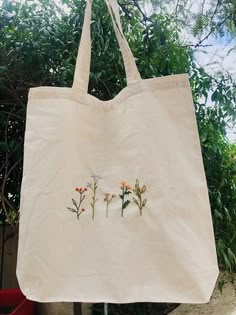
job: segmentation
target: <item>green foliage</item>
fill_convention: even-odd
[[[206,40],[211,35],[219,36],[230,35],[230,37],[236,37],[236,4],[235,0],[219,1],[221,0],[213,1],[207,1],[203,0],[197,1],[183,0],[179,0],[175,2],[170,0],[166,1],[154,0],[150,0],[154,7],[158,6],[159,12],[170,12],[172,9],[172,17],[178,18],[178,25],[182,24],[187,31],[192,33],[194,37],[198,38],[200,43],[202,44],[202,39]]]
[[[220,73],[216,76],[212,76],[206,73],[203,68],[198,67],[192,62],[190,71],[191,75],[190,79],[194,102],[197,114],[198,121],[203,123],[205,125],[210,126],[210,122],[213,129],[218,131],[224,136],[226,136],[226,129],[230,124],[234,125],[236,121],[236,82],[227,74]],[[201,130],[201,140],[204,140],[207,131],[202,129]]]
[[[216,245],[219,263],[221,268],[230,271],[236,271],[236,174],[236,144],[230,144],[225,140],[227,123],[235,123],[236,116],[235,84],[228,75],[220,75],[216,78],[211,77],[201,69],[192,69],[191,83],[195,104],[203,157],[207,180],[213,219],[215,233]],[[207,103],[210,95],[211,95],[212,107]]]
[[[47,0],[18,2],[3,0],[0,11],[0,133],[0,167],[2,212],[8,215],[8,222],[17,223],[18,219],[20,188],[22,173],[22,162],[26,107],[28,88],[36,86],[44,85],[53,86],[71,86],[73,78],[74,69],[83,20],[85,2],[81,0],[66,0],[62,1],[67,10],[63,10],[52,1]],[[148,20],[144,19],[137,7],[132,3],[125,3],[122,15],[122,19],[126,36],[136,59],[138,67],[143,78],[188,72],[191,76],[191,83],[196,111],[204,162],[208,184],[213,217],[218,257],[221,268],[231,271],[236,270],[236,234],[235,230],[236,222],[236,181],[235,177],[236,167],[236,150],[235,145],[229,144],[226,139],[226,129],[229,124],[234,124],[236,117],[235,83],[229,75],[220,73],[215,76],[210,76],[201,68],[194,63],[192,51],[180,39],[180,33],[181,21],[168,14],[163,10],[158,13],[153,13]],[[99,98],[105,100],[113,97],[126,85],[124,69],[120,52],[111,25],[111,20],[105,7],[104,1],[97,0],[94,4],[93,22],[92,27],[92,61],[90,79],[89,92]],[[195,34],[202,32],[210,18],[206,15],[198,18]],[[175,12],[183,8],[186,1],[182,0]]]
[[[192,32],[195,37],[199,34],[202,34],[208,26],[210,22],[210,16],[207,14],[198,13],[195,17],[195,22],[193,26],[192,27]]]
[[[215,230],[215,235],[218,258],[219,258],[220,268],[232,271],[236,271],[236,231],[235,227],[236,219],[236,145],[227,144],[219,133],[217,134],[215,130],[209,125],[207,138],[202,143],[202,148],[208,184],[210,200],[212,209],[213,219]]]

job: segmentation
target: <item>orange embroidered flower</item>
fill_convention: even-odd
[[[127,188],[129,190],[133,189],[132,188],[127,182],[123,180],[124,181],[121,181],[120,185],[120,189]]]
[[[131,187],[126,181],[122,180],[120,183],[121,194],[120,192],[119,197],[121,198],[122,202],[122,208],[121,215],[123,218],[124,211],[125,207],[126,209],[130,202],[131,201],[127,198],[128,196],[128,195],[132,193],[132,189]]]
[[[125,187],[129,190],[133,189],[132,188],[129,184],[126,184]]]

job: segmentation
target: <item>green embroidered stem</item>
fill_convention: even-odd
[[[121,198],[122,200],[122,206],[121,217],[123,217],[125,206],[124,195],[125,197],[125,190],[126,189],[122,188],[122,194]]]
[[[137,205],[140,211],[140,215],[142,216],[142,212],[143,206],[144,208],[147,202],[147,199],[142,200],[142,194],[144,194],[146,190],[146,186],[144,185],[141,189],[139,182],[139,181],[137,178],[136,181],[135,188],[133,190],[134,194],[138,197],[136,198],[133,197],[134,204],[135,203]]]
[[[124,181],[122,181],[120,186],[121,192],[122,193],[118,196],[121,198],[122,202],[121,213],[121,217],[125,216],[124,215],[124,209],[130,204],[130,200],[129,199],[125,200],[125,196],[130,194],[132,193],[131,190],[132,189],[131,186]]]
[[[80,216],[85,210],[83,207],[81,210],[80,210],[82,203],[85,198],[85,194],[84,194],[87,190],[87,188],[75,188],[76,192],[79,192],[80,196],[79,203],[77,203],[75,199],[72,198],[72,202],[75,207],[75,209],[70,207],[67,207],[68,210],[72,212],[76,213],[78,221]]]
[[[96,194],[98,186],[97,184],[98,182],[102,177],[101,177],[98,175],[94,175],[90,176],[93,178],[93,183],[88,183],[87,187],[91,188],[91,189],[93,193],[92,198],[92,202],[90,204],[92,208],[92,218],[94,221],[95,215],[95,205],[98,199],[97,197],[96,199]]]
[[[106,209],[106,218],[108,218],[108,210],[109,202],[107,200]]]
[[[80,213],[79,210],[83,200],[82,198],[82,194],[80,194],[80,199],[78,207],[76,207],[77,209],[77,219],[79,219],[80,214],[81,216],[82,210]]]
[[[92,191],[93,191],[92,202],[91,204],[92,208],[92,219],[94,219],[95,215],[95,204],[97,200],[96,199],[96,188],[97,190],[96,180],[94,180]]]
[[[114,194],[111,195],[110,193],[105,193],[104,203],[105,201],[106,203],[106,218],[108,218],[108,215],[109,205],[113,199],[114,198],[117,196]]]
[[[142,196],[140,195],[139,210],[140,208],[140,215],[142,215]]]

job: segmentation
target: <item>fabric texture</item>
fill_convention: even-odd
[[[218,269],[210,208],[192,97],[187,74],[148,79],[141,79],[130,50],[122,32],[116,0],[106,0],[123,57],[127,76],[127,86],[112,100],[102,101],[87,93],[91,50],[90,27],[92,2],[88,0],[72,88],[46,87],[30,88],[28,103],[24,153],[24,168],[21,195],[19,240],[17,274],[20,286],[27,298],[41,302],[69,301],[127,303],[132,302],[156,302],[205,303],[209,301],[218,275]]]

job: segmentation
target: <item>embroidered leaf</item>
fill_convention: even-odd
[[[77,209],[77,203],[72,197],[72,201],[73,203],[76,207]]]
[[[146,186],[144,185],[141,190],[141,194],[145,192],[146,190]]]
[[[134,203],[138,205],[138,203],[137,198],[136,200],[133,196],[133,199]]]
[[[147,199],[144,199],[142,203],[142,207],[146,207],[145,206],[147,202]]]
[[[128,200],[126,200],[123,205],[123,209],[124,209],[129,205],[130,201]]]
[[[76,210],[72,208],[68,207],[67,208],[68,210],[72,212],[76,212]]]
[[[125,191],[124,194],[127,195],[131,194],[133,192],[129,191]]]

